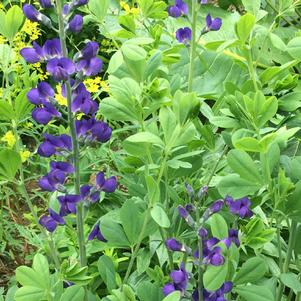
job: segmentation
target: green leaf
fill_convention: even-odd
[[[245,285],[243,286],[239,286],[234,289],[234,291],[247,301],[274,301],[275,299],[271,291],[267,288],[262,286],[252,285]]]
[[[259,141],[256,139],[252,137],[243,137],[243,138],[236,140],[234,144],[235,148],[251,152],[261,152],[264,150]]]
[[[45,292],[43,289],[33,286],[26,286],[19,288],[16,292],[14,301],[39,301],[44,300]]]
[[[14,180],[16,174],[22,163],[21,160],[20,155],[16,152],[12,150],[4,150],[0,151],[0,180],[10,180],[10,181]]]
[[[121,50],[124,57],[129,60],[134,62],[141,61],[146,59],[147,53],[143,48],[137,45],[129,43],[126,43],[122,45]]]
[[[84,300],[85,293],[84,288],[76,285],[75,285],[68,287],[62,295],[60,299],[60,301],[80,301]]]
[[[242,0],[242,2],[246,10],[251,13],[255,15],[256,16],[260,8],[261,2],[261,0],[251,0],[253,1],[247,0]]]
[[[164,147],[164,142],[156,135],[152,133],[148,132],[140,132],[127,138],[126,140],[130,142],[141,143],[145,143],[156,144],[161,146]]]
[[[101,5],[99,5],[99,0],[89,0],[88,5],[88,7],[91,13],[97,18],[97,22],[101,23],[106,15],[110,4],[110,0],[102,0]]]
[[[228,265],[229,264],[225,263],[223,265],[219,266],[217,266],[209,265],[206,270],[204,274],[204,287],[207,289],[205,290],[214,291],[220,288],[222,284],[226,281],[228,270]]]
[[[232,170],[243,178],[249,181],[253,181],[257,183],[261,183],[261,177],[258,171],[258,169],[256,165],[252,159],[245,151],[239,150],[232,150],[228,153],[227,160],[227,161]]]
[[[127,238],[121,225],[115,221],[112,217],[108,216],[104,216],[101,220],[101,224],[100,225],[101,231],[104,236],[108,241],[107,245],[110,245],[114,247],[126,247],[130,246],[130,243]]]
[[[295,59],[301,60],[301,37],[297,37],[295,38],[294,38],[288,43],[287,48],[288,53]]]
[[[26,89],[19,93],[14,102],[14,107],[16,118],[17,120],[21,121],[25,119],[30,116],[30,114],[34,106],[29,102],[26,95],[28,91],[27,89]]]
[[[228,227],[226,222],[224,218],[219,214],[216,213],[212,215],[210,219],[210,225],[212,233],[213,236],[219,239],[223,239],[227,237],[228,237]]]
[[[151,215],[154,220],[160,227],[165,228],[169,228],[170,226],[170,221],[167,215],[164,210],[160,205],[156,204],[152,209],[151,211]]]
[[[13,109],[11,105],[6,101],[0,101],[0,120],[11,121],[13,119],[14,119],[15,114]],[[0,46],[1,47],[1,44]],[[0,49],[1,51],[1,48]]]
[[[287,47],[285,43],[283,41],[278,35],[271,33],[269,33],[270,40],[273,46],[282,51],[286,51],[286,47]]]
[[[157,284],[146,281],[144,281],[138,286],[137,291],[137,296],[138,296],[140,301],[155,301],[162,300],[163,296],[162,292],[162,288]]]
[[[100,257],[97,263],[99,273],[101,277],[106,285],[107,289],[110,291],[116,288],[117,288],[116,277],[115,269],[114,267],[114,263],[110,257],[104,255]]]
[[[21,266],[16,269],[16,278],[19,283],[23,286],[30,286],[42,289],[47,289],[48,285],[48,283],[45,283],[43,277],[44,276],[40,274],[36,271],[29,267],[25,266]]]
[[[49,286],[50,280],[49,270],[49,266],[47,258],[41,254],[36,254],[34,257],[32,267],[39,275],[39,276],[46,286]]]
[[[264,276],[267,271],[266,265],[264,260],[262,258],[258,257],[248,259],[243,265],[236,275],[234,279],[234,282],[236,285],[243,284],[251,282],[255,282],[259,280]]]
[[[299,279],[297,275],[293,273],[285,273],[280,275],[280,279],[283,284],[289,288],[293,289],[295,293],[300,292],[301,292],[301,284]]]
[[[289,93],[283,96],[279,99],[279,108],[284,111],[291,112],[293,112],[297,110],[297,109],[301,107],[301,92],[291,92],[293,93]]]
[[[5,18],[5,25],[3,29],[2,27],[2,33],[7,39],[12,40],[20,28],[23,23],[24,19],[24,15],[21,8],[17,5],[13,5],[7,12]]]
[[[161,301],[180,301],[181,297],[181,295],[180,291],[174,291],[174,292],[170,294]]]
[[[138,241],[141,232],[142,224],[142,216],[140,212],[138,204],[135,201],[135,199],[128,199],[123,205],[120,210],[120,218],[126,235],[132,246],[136,244]]]
[[[246,42],[246,41],[249,37],[252,30],[256,22],[256,20],[255,16],[250,13],[246,13],[246,14],[242,16],[236,24],[236,32],[237,36],[242,42]]]
[[[223,196],[230,195],[235,199],[243,197],[248,195],[252,195],[262,187],[259,184],[240,178],[240,176],[236,174],[229,174],[221,179],[217,186],[218,188],[219,193]]]
[[[148,198],[150,203],[151,202],[153,204],[159,202],[160,200],[160,189],[158,184],[154,179],[152,176],[146,176],[146,181],[148,193]]]

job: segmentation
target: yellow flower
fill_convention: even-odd
[[[12,131],[8,131],[1,139],[1,141],[5,142],[9,148],[13,148],[14,144],[15,146],[16,141],[15,137]]]
[[[38,22],[33,22],[29,20],[26,20],[21,30],[21,31],[26,33],[30,38],[31,41],[37,40],[41,34],[41,31],[39,27],[38,28],[39,24]]]
[[[132,8],[124,1],[120,1],[120,5],[123,10],[124,8],[125,14],[132,14],[134,15],[139,14],[139,9],[135,7],[132,7]]]
[[[56,88],[57,93],[55,94],[55,98],[59,105],[63,106],[67,106],[67,99],[62,95],[61,90],[61,86],[59,85],[57,85]]]
[[[25,151],[21,151],[19,152],[21,159],[22,163],[26,162],[31,155],[30,151],[26,150]]]
[[[106,81],[102,81],[101,84],[102,90],[106,92],[109,92],[109,87]]]
[[[93,79],[90,78],[85,80],[84,83],[86,87],[87,90],[91,93],[95,93],[99,91],[100,89],[101,84],[102,80],[101,82],[101,77],[96,77]]]
[[[81,120],[82,118],[85,114],[80,112],[80,113],[77,114],[76,118],[77,120]]]

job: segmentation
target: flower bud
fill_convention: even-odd
[[[174,238],[170,238],[165,241],[165,244],[168,249],[172,251],[180,251],[184,252],[185,250],[185,248],[182,243],[181,243],[175,239]]]
[[[75,15],[70,22],[68,26],[68,29],[71,31],[75,33],[79,33],[82,29],[83,25],[83,17],[80,15]]]

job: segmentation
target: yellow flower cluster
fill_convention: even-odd
[[[41,34],[41,31],[39,27],[38,28],[39,24],[38,22],[33,22],[27,19],[24,24],[21,30],[22,31],[26,33],[30,38],[30,40],[34,41],[38,39]]]
[[[12,131],[8,131],[1,139],[1,141],[5,142],[6,143],[7,143],[8,148],[13,148],[16,142],[15,136],[14,135]]]
[[[93,78],[90,78],[85,80],[84,83],[86,87],[87,90],[91,93],[95,93],[99,91],[101,89],[104,91],[108,92],[108,87],[105,81],[103,81],[101,77],[97,77]]]
[[[42,63],[38,62],[34,64],[32,64],[31,63],[30,68],[37,71],[40,81],[41,79],[42,81],[47,79],[49,74],[47,72],[45,73],[41,66],[41,64]]]
[[[26,162],[31,155],[30,151],[26,150],[21,151],[19,152],[21,159],[22,163]]]
[[[0,44],[4,44],[6,41],[5,36],[4,38],[1,34],[0,37]]]
[[[120,1],[120,5],[123,10],[124,10],[126,14],[131,14],[135,15],[139,14],[139,8],[133,7],[132,8],[124,1]]]
[[[60,85],[57,85],[56,87],[56,91],[55,98],[59,105],[63,106],[67,106],[67,99],[62,95],[62,91],[60,90],[62,90]]]

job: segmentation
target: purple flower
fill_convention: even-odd
[[[70,6],[68,4],[64,4],[62,10],[63,15],[66,16],[69,14],[70,10]]]
[[[38,183],[41,189],[47,191],[52,192],[58,189],[58,186],[64,184],[66,177],[66,173],[62,172],[64,171],[56,170],[52,170],[54,171],[51,171],[46,175],[41,178]]]
[[[80,51],[79,57],[85,60],[89,60],[97,55],[99,48],[99,46],[97,42],[90,41],[90,43],[89,41],[81,52]]]
[[[201,0],[200,3],[203,4],[207,4],[207,0]]]
[[[48,60],[55,58],[61,58],[63,54],[62,52],[60,40],[58,38],[54,38],[54,39],[47,40],[44,44],[42,48],[42,54],[45,59]]]
[[[59,196],[58,199],[61,206],[60,211],[60,216],[65,216],[72,213],[75,214],[76,214],[76,207],[77,203],[81,201],[81,197],[78,195],[68,194],[70,195]]]
[[[193,200],[194,198],[195,193],[193,187],[187,183],[185,183],[185,187],[186,191],[188,194],[190,199]]]
[[[50,164],[51,170],[59,170],[67,174],[71,174],[74,173],[74,169],[73,165],[67,162],[57,161],[51,161]]]
[[[71,137],[67,135],[64,134],[59,136],[55,136],[48,134],[43,134],[45,139],[44,142],[42,142],[38,148],[38,154],[41,156],[45,157],[49,157],[55,154],[60,154],[61,151],[71,151],[72,149],[72,144]]]
[[[238,236],[238,230],[233,229],[229,229],[228,233],[228,237],[222,240],[227,247],[228,248],[230,247],[231,243],[233,243],[238,247],[240,246],[240,242]]]
[[[70,59],[66,58],[62,57],[64,58],[54,58],[49,61],[46,68],[48,73],[52,75],[53,79],[57,81],[64,81],[68,80],[69,76],[73,74],[75,71],[75,67],[73,63]]]
[[[43,51],[41,47],[35,42],[33,42],[33,46],[32,48],[26,47],[20,50],[21,57],[22,56],[25,60],[25,61],[31,64],[33,64],[39,62],[42,58],[43,60]]]
[[[181,0],[175,0],[175,4],[174,5],[169,7],[168,10],[169,17],[170,16],[176,18],[180,17],[182,15],[187,15],[188,13],[188,5],[184,2]]]
[[[40,218],[39,223],[44,227],[50,232],[52,232],[56,229],[57,225],[64,225],[65,223],[64,219],[58,214],[50,208],[49,209],[49,214],[51,215],[45,215]]]
[[[80,15],[75,15],[71,20],[69,23],[68,28],[71,31],[75,33],[79,33],[82,29],[83,25],[83,17]]]
[[[103,172],[101,172],[96,175],[96,188],[102,191],[109,193],[111,193],[115,191],[117,187],[117,182],[116,177],[113,176],[107,179],[106,180]]]
[[[33,104],[38,105],[40,105],[44,103],[44,100],[48,100],[49,98],[54,96],[54,91],[50,85],[46,82],[42,81],[37,86],[37,88],[34,88],[30,90],[27,94],[27,97],[29,101]]]
[[[203,293],[204,301],[227,301],[224,295],[228,293],[232,290],[233,286],[233,283],[229,281],[227,282],[225,282],[218,290],[214,291],[208,291],[205,289],[204,288]],[[195,301],[199,301],[197,289],[193,294],[193,300]]]
[[[209,208],[211,214],[216,213],[220,211],[224,205],[224,201],[222,200],[217,200],[219,201],[215,201]]]
[[[82,6],[87,4],[88,2],[88,0],[73,0],[72,5],[75,6]]]
[[[245,197],[240,199],[234,200],[230,197],[228,195],[225,199],[225,201],[230,210],[231,213],[234,214],[238,215],[242,218],[248,218],[252,217],[253,213],[250,209],[251,202],[250,202],[249,198]]]
[[[199,229],[198,234],[200,237],[204,239],[205,238],[208,236],[208,232],[207,229],[206,229],[202,227],[202,228]]]
[[[170,238],[165,241],[165,244],[168,249],[172,251],[183,251],[184,253],[185,249],[185,248],[182,243],[181,243],[175,239],[174,238]]]
[[[27,19],[28,18],[30,20],[34,22],[38,22],[41,21],[42,14],[37,10],[36,10],[34,6],[29,4],[25,4],[23,7],[23,12]]]
[[[61,117],[61,115],[55,108],[52,104],[45,101],[43,103],[43,107],[39,107],[35,108],[32,112],[32,117],[37,123],[45,125],[49,123],[49,121],[53,119],[55,117]]]
[[[99,241],[106,242],[108,241],[106,240],[101,232],[99,225],[99,223],[97,223],[93,228],[90,233],[89,232],[88,239],[89,241],[95,239],[93,238],[97,238]]]
[[[103,61],[98,58],[95,57],[88,60],[86,60],[84,59],[79,61],[79,63],[77,63],[77,69],[78,71],[82,71],[85,76],[93,76],[98,74],[102,69]]]
[[[83,200],[92,201],[90,202],[94,203],[98,201],[99,201],[100,196],[100,192],[98,191],[94,191],[94,187],[93,187],[89,185],[84,185],[80,188],[80,193],[82,201]]]
[[[86,140],[90,141],[94,141],[95,140],[99,142],[107,142],[110,138],[112,134],[112,129],[105,122],[94,120],[96,119],[92,118],[87,120],[84,119],[80,120],[76,120],[76,129],[77,135],[78,137],[82,137]]]
[[[39,0],[40,3],[43,8],[49,8],[53,7],[52,1],[50,0]]]
[[[181,263],[180,270],[175,270],[170,273],[170,276],[173,282],[174,283],[168,283],[164,286],[162,290],[164,295],[168,295],[174,291],[176,290],[181,291],[181,292],[183,295],[187,287],[188,281],[188,275],[187,271],[186,271],[183,263]]]
[[[211,31],[217,31],[221,28],[222,24],[222,20],[219,18],[212,19],[211,15],[209,13],[206,18],[206,30],[205,30],[206,32]]]
[[[184,27],[186,28],[181,28],[176,31],[176,39],[181,43],[188,44],[189,42],[192,38],[192,32],[190,28],[188,27]]]
[[[187,218],[189,214],[186,209],[182,206],[178,206],[178,211],[180,216],[185,219]]]
[[[85,113],[87,116],[87,114],[91,114],[92,115],[96,113],[98,109],[98,104],[94,101],[92,100],[91,95],[87,90],[84,90],[74,98],[74,99],[71,106],[72,111],[75,112],[79,111]]]

